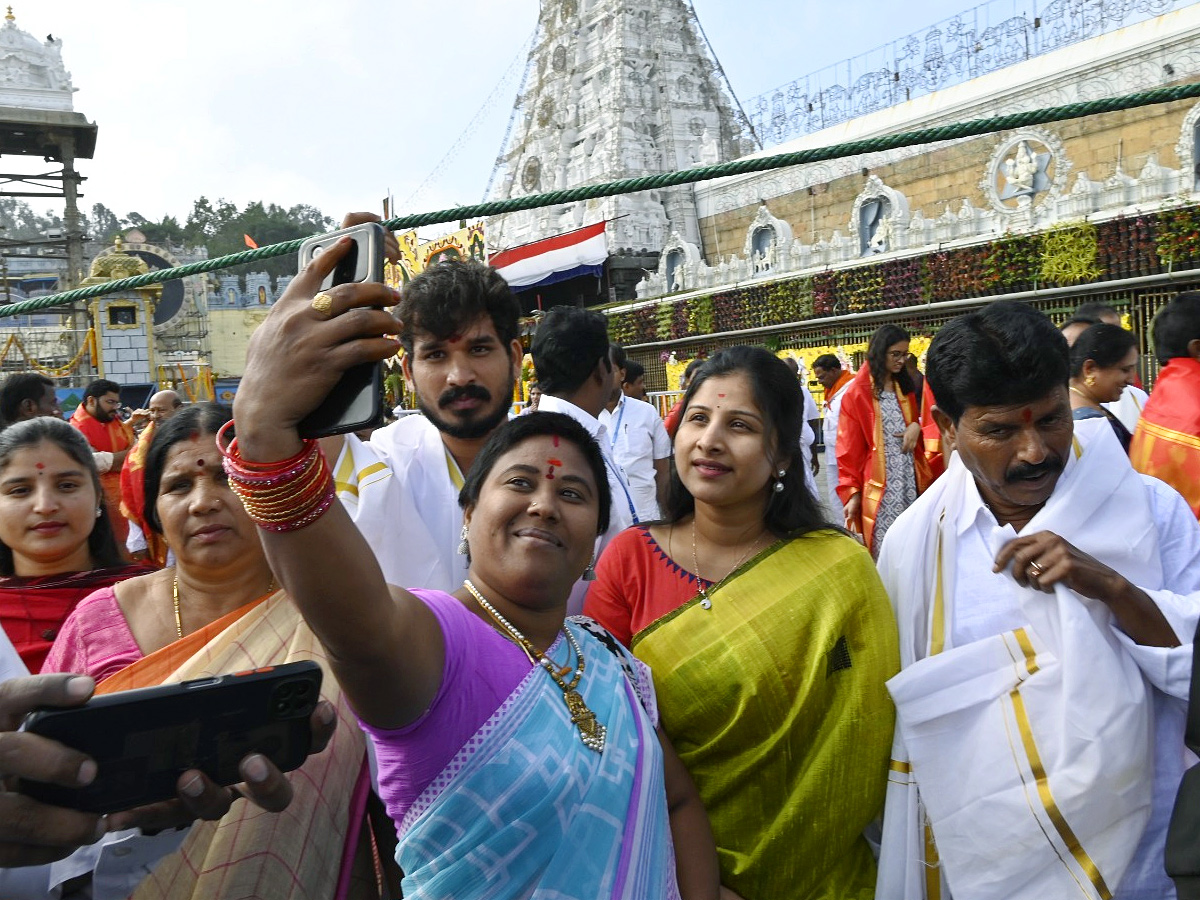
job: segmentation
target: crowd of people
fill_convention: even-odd
[[[497,272],[473,261],[438,264],[396,291],[378,283],[319,288],[347,246],[338,244],[298,275],[253,337],[233,410],[161,392],[125,422],[117,383],[95,381],[67,424],[43,376],[11,375],[0,390],[0,776],[79,785],[98,775],[80,754],[15,729],[30,708],[81,704],[91,695],[312,659],[326,670],[312,756],[288,777],[257,752],[242,760],[243,785],[217,786],[194,769],[180,774],[176,801],[101,817],[37,804],[6,781],[0,814],[0,897],[363,897],[984,900],[1057,897],[1173,898],[1163,859],[1172,807],[1189,761],[1185,732],[1200,589],[1200,293],[1179,294],[1155,318],[1152,343],[1161,368],[1151,394],[1138,391],[1138,342],[1109,308],[1081,308],[1062,329],[1029,305],[1000,301],[953,319],[935,334],[920,373],[903,328],[881,325],[859,367],[826,353],[807,371],[760,347],[729,347],[687,368],[685,389],[665,422],[645,399],[644,371],[610,340],[601,313],[565,306],[546,312],[530,344],[539,396],[520,416],[510,414],[523,356],[517,299]],[[302,440],[297,427],[352,366],[397,354],[421,411],[369,433]]]

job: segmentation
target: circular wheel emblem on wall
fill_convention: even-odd
[[[982,186],[985,194],[994,208],[1002,212],[1015,212],[1037,206],[1061,192],[1070,163],[1066,160],[1061,141],[1051,133],[1042,129],[1020,131],[1000,143],[992,154]]]

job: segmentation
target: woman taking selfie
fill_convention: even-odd
[[[606,548],[584,608],[655,671],[663,727],[697,785],[714,830],[725,895],[749,898],[872,898],[876,862],[862,831],[882,812],[895,713],[883,683],[899,670],[896,630],[891,609],[870,557],[856,541],[823,521],[816,501],[805,486],[800,388],[789,367],[762,348],[736,347],[717,352],[698,372],[683,400],[663,521],[627,529]]]
[[[145,456],[146,523],[164,538],[176,556],[176,565],[97,591],[77,606],[52,648],[43,671],[86,674],[100,682],[99,694],[309,659],[325,664],[324,653],[274,580],[255,527],[230,487],[214,444],[216,431],[230,419],[229,409],[212,403],[192,405],[160,426]],[[325,752],[309,759],[291,780],[296,792],[286,818],[260,815],[245,804],[236,804],[222,820],[194,825],[180,849],[159,863],[134,896],[243,896],[231,884],[250,887],[268,877],[278,877],[272,897],[288,897],[302,885],[305,897],[377,896],[368,845],[358,846],[369,784],[364,769],[365,743],[339,693],[336,681],[327,674],[321,692],[343,721]]]
[[[472,898],[602,898],[717,897],[717,876],[711,834],[694,788],[676,756],[656,732],[657,713],[649,673],[613,642],[564,617],[570,589],[589,565],[595,538],[606,529],[610,500],[602,455],[586,431],[567,416],[535,412],[500,426],[476,457],[459,496],[464,512],[463,550],[469,554],[468,579],[454,594],[388,587],[366,542],[335,499],[328,469],[314,441],[300,441],[295,425],[331,391],[342,369],[395,354],[402,325],[377,307],[395,305],[396,294],[380,284],[341,285],[318,295],[318,286],[347,248],[343,242],[329,249],[293,281],[253,339],[235,407],[240,432],[225,461],[232,483],[260,527],[272,566],[329,654],[332,668],[376,749],[379,791],[397,828],[404,895]],[[403,540],[404,522],[396,522],[397,540]]]
[[[0,432],[0,622],[30,672],[38,672],[63,623],[79,601],[92,592],[147,570],[128,563],[119,551],[107,512],[104,500],[91,449],[81,434],[61,419],[38,417],[14,424]]]

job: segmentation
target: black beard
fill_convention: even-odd
[[[479,418],[455,421],[444,417],[418,394],[417,399],[418,408],[440,432],[454,438],[465,440],[472,440],[486,437],[506,419],[511,402],[514,381],[510,379],[507,384],[505,393],[501,395],[495,408],[477,413]],[[491,400],[490,392],[478,385],[469,385],[444,392],[438,400],[439,407],[462,397],[477,397],[484,400]]]

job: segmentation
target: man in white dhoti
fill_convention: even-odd
[[[389,584],[455,591],[467,575],[467,557],[457,552],[462,538],[462,515],[457,500],[464,476],[492,431],[507,419],[522,358],[518,329],[520,304],[498,272],[477,262],[442,262],[416,276],[405,286],[397,314],[406,326],[400,337],[405,350],[403,375],[413,385],[422,415],[410,415],[373,433],[367,443],[349,434],[333,468],[338,496],[373,549]]]
[[[1068,355],[1065,339],[1044,315],[1020,303],[1001,302],[954,320],[938,332],[927,354],[927,377],[937,401],[934,416],[956,450],[945,475],[897,519],[883,544],[878,566],[897,613],[903,669],[887,686],[897,704],[897,726],[885,815],[877,897],[883,900],[956,897],[960,900],[1046,900],[1050,898],[1174,898],[1175,891],[1163,868],[1164,833],[1185,761],[1183,736],[1194,633],[1200,613],[1200,528],[1175,490],[1133,471],[1107,424],[1073,423],[1067,389]]]

